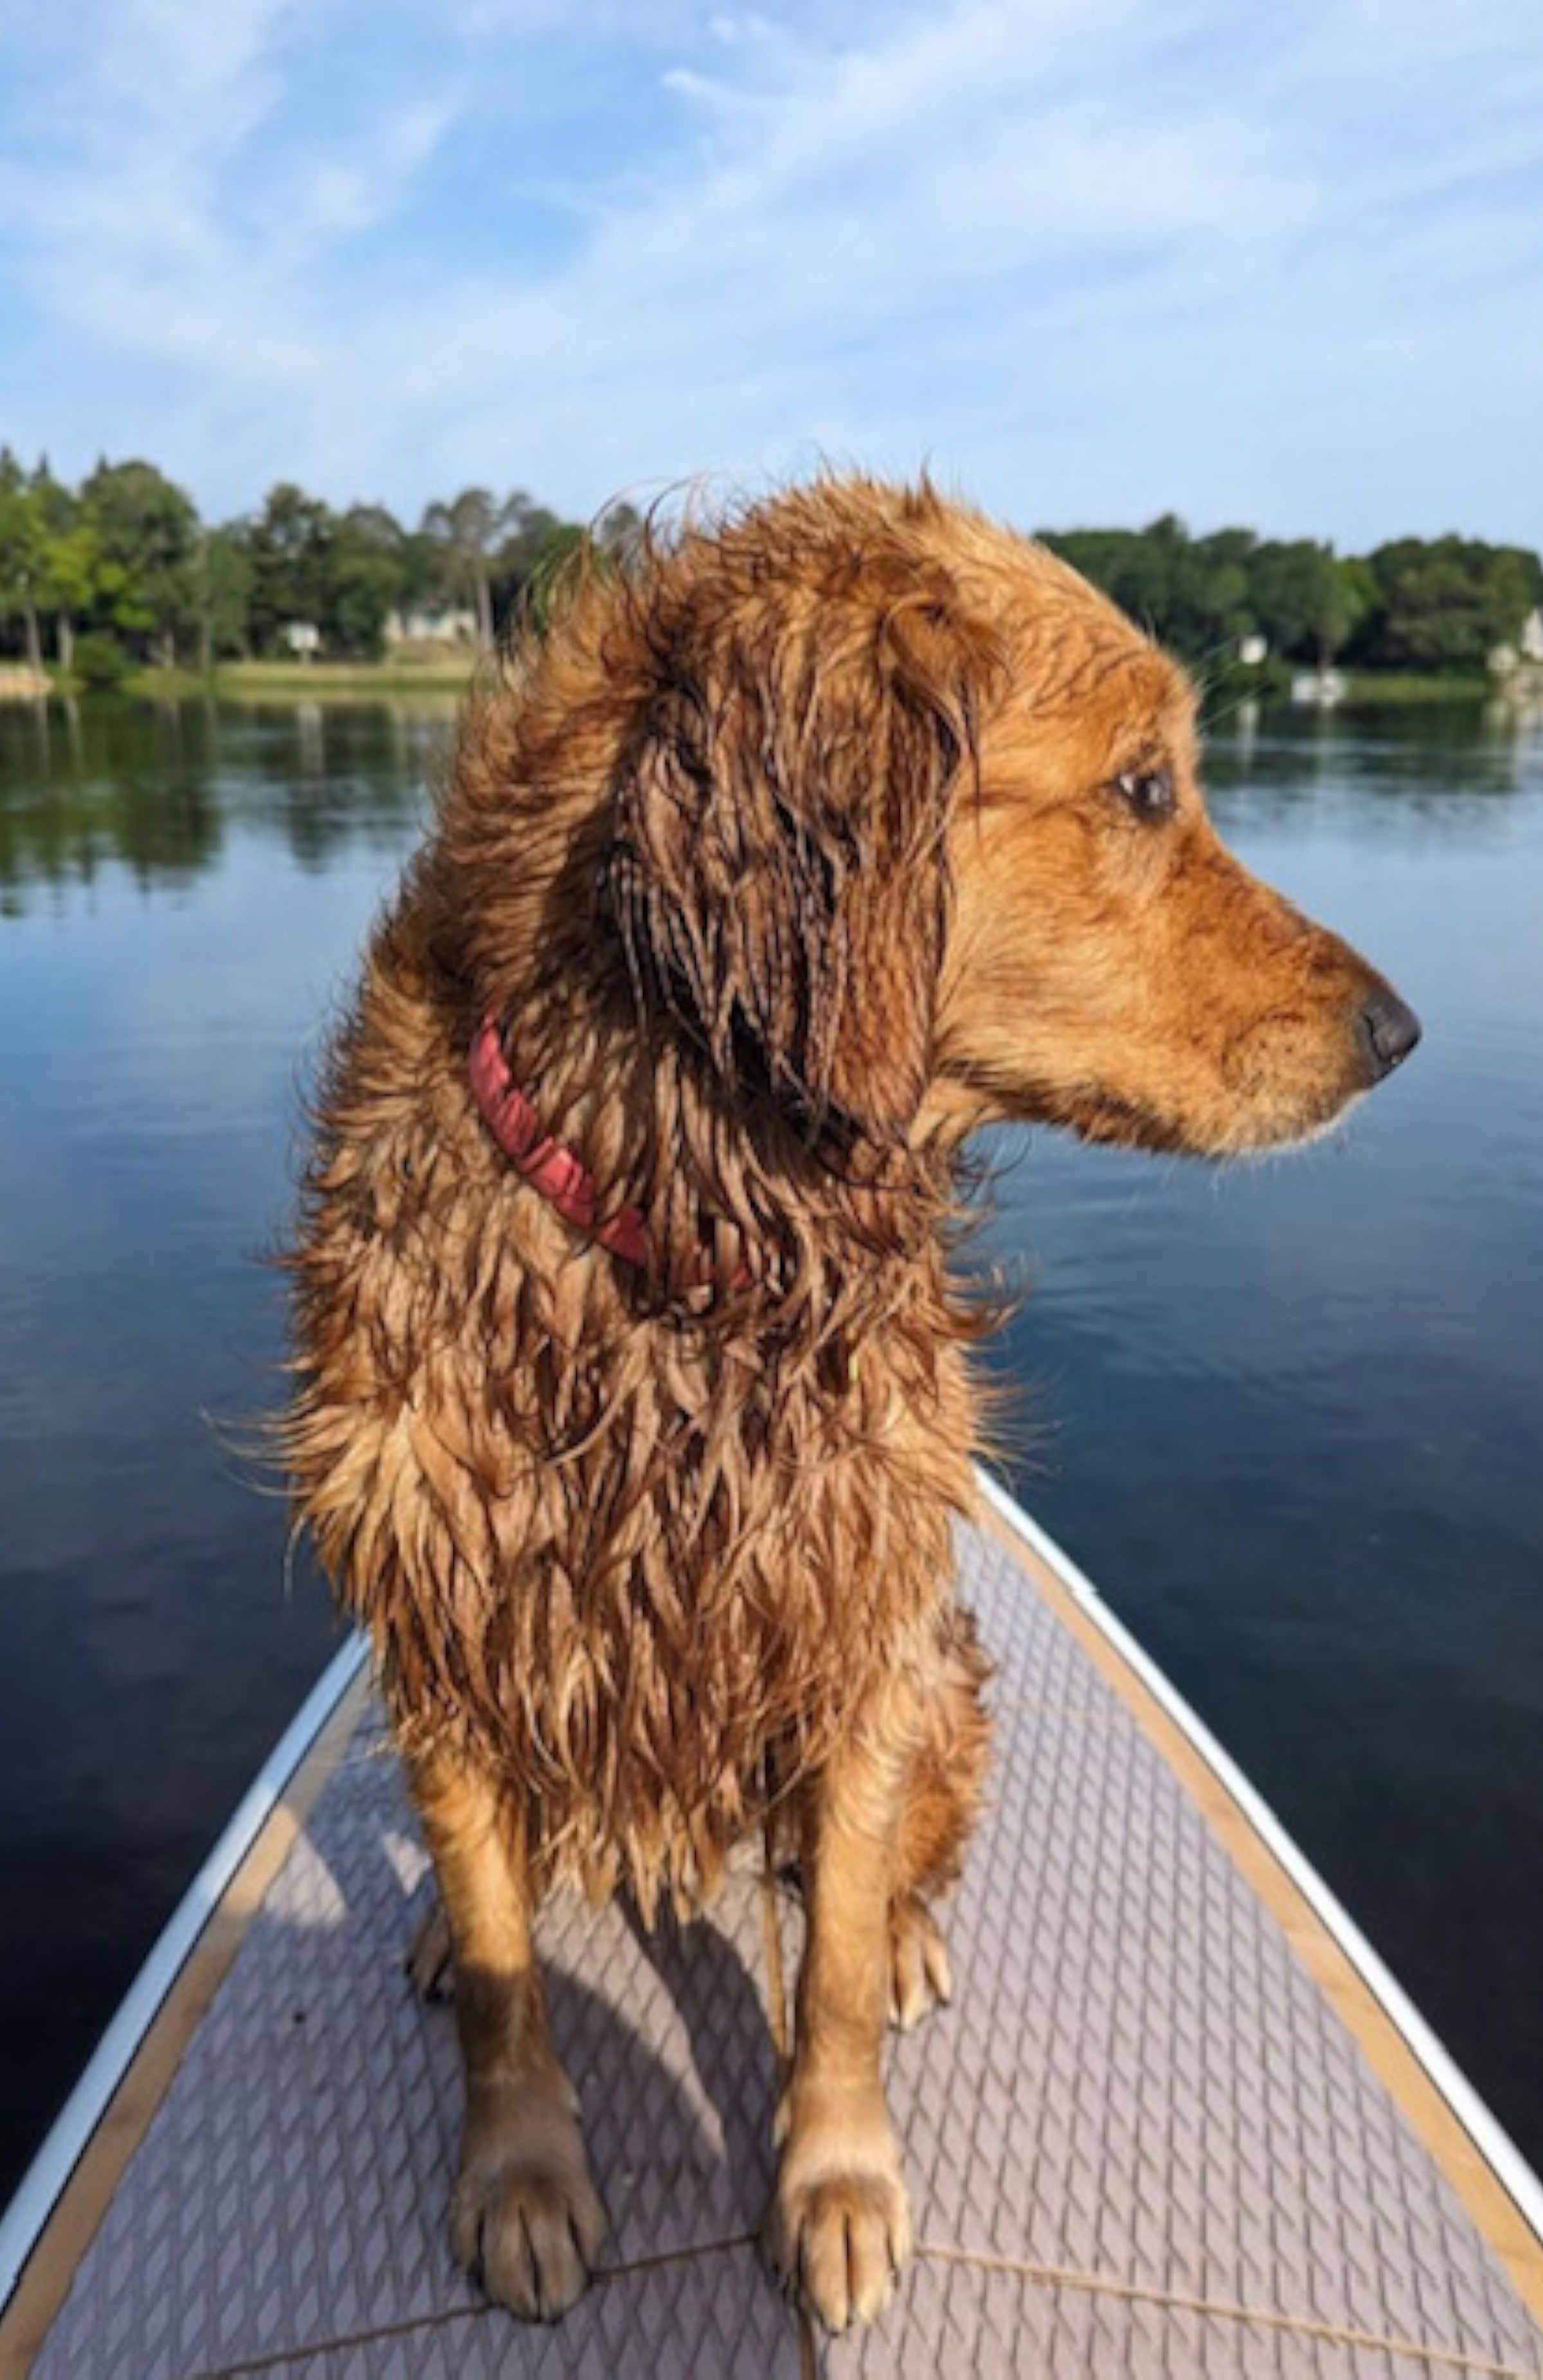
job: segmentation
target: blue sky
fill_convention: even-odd
[[[523,488],[575,515],[704,470],[754,484],[827,457],[903,473],[921,466],[1022,524],[1136,522],[1175,508],[1199,529],[1233,520],[1360,547],[1407,530],[1543,542],[1543,16],[1541,0],[1307,0],[1269,10],[1223,0],[844,0],[758,10],[662,0],[79,0],[0,18],[0,438],[73,479],[103,452],[156,459],[215,517],[249,508],[282,476],[337,501],[381,499],[406,515],[468,482]]]

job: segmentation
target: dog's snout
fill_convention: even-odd
[[[1360,1037],[1373,1083],[1383,1079],[1410,1055],[1422,1037],[1418,1017],[1389,989],[1381,986],[1361,1007],[1358,1021]]]

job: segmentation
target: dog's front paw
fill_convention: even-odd
[[[553,2155],[513,2149],[502,2158],[477,2156],[465,2164],[451,2204],[451,2243],[456,2259],[490,2297],[524,2319],[553,2321],[574,2304],[587,2287],[606,2233],[606,2217],[590,2179],[582,2143],[576,2128],[571,2148]]]
[[[841,2332],[855,2321],[872,2321],[887,2303],[911,2246],[911,2219],[897,2143],[885,2122],[881,2135],[861,2148],[829,2138],[804,2144],[794,2132],[784,2154],[764,2240],[766,2253],[776,2276],[831,2331]]]
[[[891,1982],[889,2013],[891,2023],[901,2031],[909,2031],[935,2007],[946,2006],[952,1998],[951,1967],[944,1937],[928,1903],[917,1895],[906,1892],[896,1896],[890,1906]]]

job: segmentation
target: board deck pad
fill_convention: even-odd
[[[557,2326],[531,2328],[484,2304],[451,2261],[445,2232],[461,2092],[452,2012],[417,2003],[403,1956],[432,1892],[426,1856],[377,1713],[363,1721],[273,1885],[135,2155],[33,2368],[38,2380],[633,2380],[635,2375],[754,2375],[756,2380],[1030,2374],[1034,2380],[1438,2380],[1453,2374],[1543,2380],[1543,2335],[1440,2169],[1163,1755],[996,1533],[960,1531],[961,1584],[994,1658],[997,1746],[989,1808],[947,1916],[955,1999],[887,2050],[889,2101],[905,2139],[918,2252],[875,2327],[830,2341],[777,2294],[753,2244],[771,2186],[770,2126],[802,1920],[796,1900],[747,1860],[703,1917],[645,1931],[627,1909],[554,1901],[539,1928],[555,2028],[582,2103],[593,2168],[612,2222],[601,2278]]]

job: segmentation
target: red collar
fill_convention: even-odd
[[[647,1266],[651,1254],[651,1237],[640,1208],[628,1205],[597,1228],[596,1218],[600,1201],[596,1179],[577,1154],[545,1133],[532,1102],[514,1079],[504,1051],[497,1024],[492,1017],[484,1019],[471,1045],[468,1074],[479,1109],[494,1139],[514,1166],[569,1223],[631,1264]]]
[[[632,1266],[648,1267],[654,1254],[652,1235],[641,1208],[629,1204],[598,1225],[596,1220],[601,1202],[596,1178],[577,1154],[545,1132],[532,1101],[513,1078],[495,1019],[485,1017],[473,1040],[468,1060],[469,1079],[479,1109],[495,1141],[522,1178],[530,1183],[567,1222]],[[701,1247],[692,1267],[689,1286],[704,1286],[714,1279],[710,1252]],[[732,1286],[737,1290],[749,1286],[754,1277],[742,1257],[735,1269]]]

